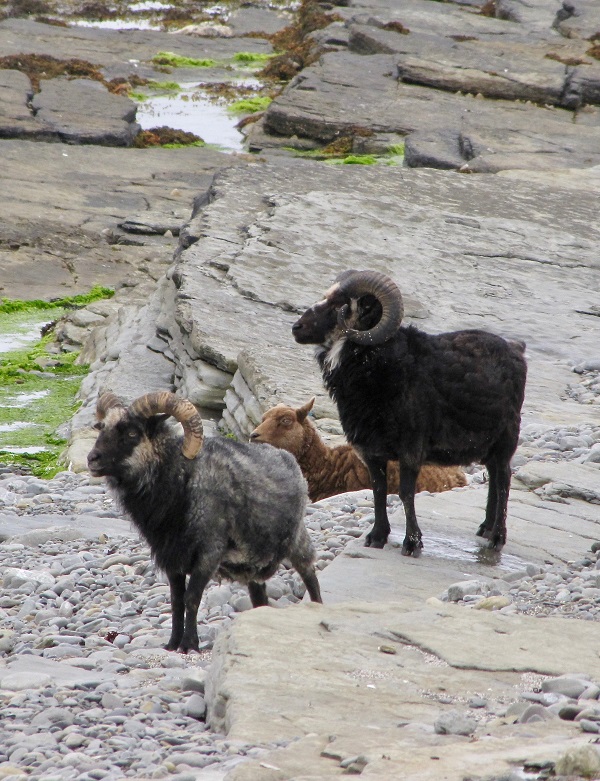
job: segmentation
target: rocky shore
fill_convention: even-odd
[[[169,587],[150,561],[147,548],[122,518],[102,482],[65,471],[51,481],[5,473],[0,480],[2,510],[0,560],[3,579],[0,646],[7,662],[0,670],[0,692],[4,712],[0,757],[0,773],[14,779],[118,779],[125,778],[222,779],[246,758],[259,758],[290,740],[247,742],[208,728],[204,685],[217,686],[210,656],[215,638],[251,605],[245,590],[233,584],[211,583],[206,593],[200,633],[201,655],[178,655],[162,650],[170,631]],[[597,542],[582,560],[547,566],[522,562],[522,567],[488,577],[453,583],[439,596],[442,602],[459,602],[471,609],[542,617],[549,615],[594,621],[600,613],[600,546]],[[535,678],[518,693],[466,697],[462,708],[456,697],[439,695],[433,699],[443,707],[433,725],[434,734],[470,736],[499,721],[521,724],[559,720],[571,722],[587,735],[600,732],[600,679],[573,670],[571,676]],[[318,568],[322,573],[350,541],[361,537],[372,523],[372,500],[367,492],[324,500],[310,507],[306,522],[318,552]],[[302,599],[304,587],[295,574],[284,568],[267,584],[272,607],[284,608]],[[384,653],[394,653],[394,646],[381,646]],[[399,499],[390,497],[392,513]]]
[[[159,49],[218,61],[206,78],[217,81],[228,75],[222,64],[236,52],[271,53],[269,35],[290,21],[273,9],[240,7],[229,15],[227,35],[81,29],[10,17],[0,21],[2,56],[43,55],[94,60],[96,79],[49,78],[34,96],[32,78],[13,66],[0,70],[1,295],[43,298],[87,291],[94,283],[115,287],[115,298],[70,313],[56,328],[56,349],[79,350],[90,370],[80,390],[81,408],[69,423],[68,470],[48,481],[0,468],[0,698],[5,716],[0,727],[0,777],[40,781],[171,778],[177,781],[308,781],[354,774],[373,779],[482,781],[600,776],[599,540],[600,504],[599,233],[596,204],[600,189],[600,69],[597,50],[600,21],[594,0],[446,3],[412,0],[401,10],[378,1],[323,8],[330,24],[310,34],[323,53],[300,72],[246,131],[252,156],[210,149],[133,149],[128,146],[136,133],[135,105],[108,88],[110,80],[159,77],[151,59]],[[473,536],[486,506],[485,474],[474,466],[466,488],[416,499],[426,547],[420,560],[400,556],[404,516],[397,496],[389,499],[393,533],[384,551],[365,549],[360,538],[373,522],[371,492],[340,496],[310,506],[306,521],[316,546],[324,606],[303,604],[299,579],[284,566],[268,585],[273,610],[249,610],[248,595],[234,584],[210,583],[202,609],[201,654],[188,657],[162,651],[171,618],[167,585],[105,489],[85,473],[97,393],[107,387],[127,399],[165,387],[189,398],[201,409],[208,434],[246,437],[267,408],[280,401],[299,405],[315,395],[315,424],[330,443],[343,434],[310,352],[294,344],[289,329],[298,312],[320,298],[338,272],[347,267],[372,267],[396,278],[406,297],[406,320],[430,331],[479,326],[527,342],[528,386],[509,508],[507,547],[492,559]],[[342,163],[359,155],[374,155],[371,166]],[[181,82],[198,77],[185,67],[171,74]],[[403,144],[404,166],[394,159]]]

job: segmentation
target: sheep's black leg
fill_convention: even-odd
[[[183,636],[179,645],[178,650],[183,653],[193,650],[199,651],[199,643],[197,629],[197,616],[199,607],[203,592],[207,585],[210,579],[210,574],[206,574],[204,570],[197,569],[191,574],[185,594],[185,626]]]
[[[167,575],[169,580],[171,601],[172,621],[172,625],[171,636],[165,648],[167,650],[177,650],[184,632],[185,586],[185,575],[176,573]]]
[[[379,458],[365,457],[365,462],[369,470],[373,491],[375,518],[374,525],[366,537],[365,543],[365,547],[383,548],[388,538],[390,531],[390,526],[387,514],[387,460]]]
[[[488,471],[489,483],[485,519],[476,532],[477,536],[481,536],[489,540],[496,521],[498,504],[498,492],[499,478],[497,461],[494,459],[487,462],[485,465]]]
[[[505,543],[507,535],[506,530],[507,507],[509,495],[511,479],[511,474],[510,463],[506,462],[497,466],[497,485],[496,514],[494,524],[489,536],[489,548],[496,551],[501,550]]]
[[[401,463],[400,472],[400,497],[403,503],[406,520],[406,533],[401,553],[406,556],[412,555],[418,557],[423,547],[421,531],[418,524],[414,504],[414,499],[418,470],[413,469]]]
[[[265,583],[260,583],[253,581],[248,581],[248,587],[249,595],[254,608],[262,606],[268,606],[268,600]]]

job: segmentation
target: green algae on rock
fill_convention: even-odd
[[[272,98],[267,96],[255,96],[248,98],[239,100],[228,106],[228,111],[235,113],[254,113],[265,110],[269,106],[272,101]]]
[[[83,376],[87,374],[87,366],[75,365],[78,352],[58,352],[50,332],[53,326],[42,314],[50,311],[53,318],[60,318],[68,309],[113,296],[113,289],[96,286],[87,294],[62,298],[54,301],[34,300],[30,301],[2,299],[0,303],[0,436],[0,461],[9,465],[24,466],[35,476],[50,478],[64,467],[60,457],[67,443],[59,428],[67,423],[79,405],[75,398]]]
[[[217,64],[216,61],[208,58],[204,59],[200,59],[188,57],[176,54],[172,52],[158,52],[152,59],[152,63],[156,65],[175,67],[213,67]]]
[[[27,300],[13,300],[6,298],[0,298],[0,314],[7,314],[19,312],[30,312],[44,310],[73,308],[80,306],[84,306],[95,301],[107,298],[111,298],[114,294],[114,290],[110,288],[97,285],[93,287],[89,293],[59,298],[49,301],[39,299]]]

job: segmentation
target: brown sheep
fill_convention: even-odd
[[[267,443],[287,451],[294,455],[308,484],[309,498],[313,502],[338,494],[372,487],[368,470],[354,449],[348,444],[332,447],[326,446],[308,415],[316,398],[312,398],[308,403],[296,409],[281,403],[264,413],[261,424],[250,434],[250,441],[256,443]],[[416,491],[440,492],[467,485],[467,481],[463,470],[458,467],[427,464],[422,467],[417,480]],[[387,470],[388,493],[399,493],[399,467],[397,462],[389,461]]]

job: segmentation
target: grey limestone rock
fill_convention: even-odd
[[[434,729],[437,734],[447,734],[468,736],[473,734],[477,727],[477,722],[460,711],[454,710],[450,710],[440,715],[434,722]]]
[[[58,140],[69,143],[90,144],[101,144],[111,146],[129,146],[141,128],[135,121],[136,104],[128,98],[112,94],[101,83],[87,79],[52,79],[42,82],[41,92],[34,95],[32,102],[36,120],[42,131]]]
[[[547,692],[551,692],[563,694],[576,700],[588,687],[590,682],[584,679],[568,676],[561,676],[563,677],[547,679],[542,682],[542,691]]]

